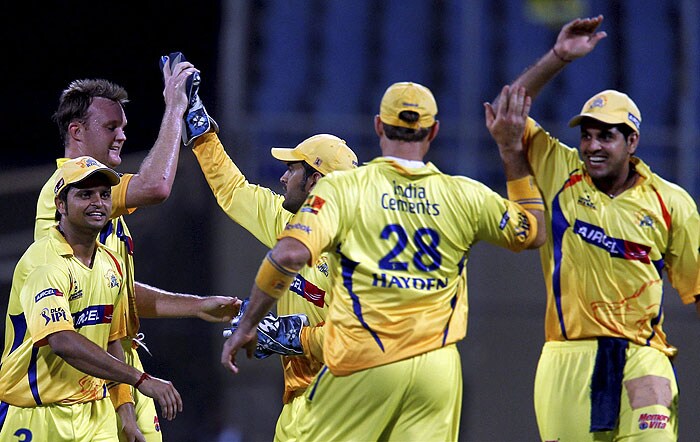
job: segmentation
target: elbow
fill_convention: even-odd
[[[165,183],[161,183],[152,189],[151,196],[156,204],[162,203],[166,201],[169,197],[171,193],[172,186]]]
[[[159,183],[144,190],[144,201],[140,205],[146,206],[160,204],[166,201],[169,197],[171,193],[172,187],[166,183]]]

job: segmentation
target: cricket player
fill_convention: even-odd
[[[124,276],[128,303],[127,338],[122,341],[126,362],[143,371],[142,364],[137,349],[143,345],[143,334],[139,332],[139,318],[196,317],[212,322],[230,321],[237,311],[240,302],[234,298],[219,296],[204,297],[170,292],[135,281],[133,255],[136,248],[124,216],[134,212],[136,208],[160,203],[169,197],[177,167],[181,138],[193,137],[192,130],[187,122],[190,114],[205,112],[197,96],[198,83],[188,84],[190,77],[198,73],[193,65],[176,56],[161,60],[163,65],[165,110],[158,138],[136,174],[123,174],[119,183],[112,190],[112,209],[111,218],[99,235],[100,242],[116,252],[124,261]],[[90,80],[76,80],[62,93],[54,119],[64,142],[64,158],[56,159],[59,169],[68,159],[87,154],[112,167],[117,167],[121,162],[121,150],[126,140],[125,128],[128,122],[123,107],[128,101],[128,94],[122,87],[103,79]],[[115,384],[111,396],[117,410],[122,441],[129,439],[141,432],[149,442],[162,441],[162,434],[154,402],[134,389]],[[37,204],[35,240],[45,236],[55,224],[55,211],[53,189],[57,170],[42,188]],[[133,422],[127,411],[130,405],[123,409],[122,404],[134,404],[138,422]]]
[[[280,179],[286,194],[280,195],[258,185],[250,184],[225,151],[216,134],[211,132],[195,139],[193,151],[219,205],[230,218],[250,232],[262,243],[271,248],[297,211],[322,177],[334,171],[352,169],[358,166],[357,157],[341,138],[328,134],[317,134],[303,141],[294,148],[272,148],[271,153],[273,157],[285,163],[287,169]],[[288,441],[295,430],[296,416],[303,401],[303,394],[313,378],[321,367],[322,355],[320,331],[305,326],[301,331],[300,344],[306,356],[282,356],[285,390],[282,398],[284,405],[276,426],[275,441]],[[302,314],[307,317],[310,325],[317,326],[325,321],[330,285],[329,263],[326,254],[321,254],[311,267],[306,267],[299,272],[277,304],[277,313],[283,318],[288,315]]]
[[[671,360],[678,351],[668,341],[663,329],[663,270],[685,304],[695,303],[700,312],[700,219],[695,202],[685,190],[655,174],[636,154],[642,131],[642,114],[630,96],[613,89],[595,93],[568,124],[580,130],[580,143],[578,151],[559,142],[532,119],[528,120],[523,141],[528,153],[528,159],[544,197],[549,238],[540,252],[547,293],[545,324],[546,339],[539,362],[535,382],[535,408],[541,440],[604,441],[676,441],[678,432],[678,388]],[[606,33],[597,31],[603,16],[587,19],[576,19],[563,27],[554,46],[513,83],[535,97],[546,83],[572,61],[591,52]]]
[[[90,157],[85,156],[63,163],[54,180],[54,194],[59,223],[40,239],[33,243],[21,258],[15,270],[6,318],[4,347],[0,376],[0,441],[113,441],[117,439],[117,425],[113,405],[108,399],[106,379],[139,389],[141,393],[158,400],[165,416],[170,419],[183,408],[180,396],[171,383],[154,378],[125,363],[120,341],[126,334],[127,299],[125,293],[124,261],[97,241],[98,234],[108,221],[111,210],[111,186],[120,183],[118,174]]]
[[[460,359],[455,343],[465,337],[467,321],[466,264],[471,247],[480,239],[515,251],[541,246],[546,236],[538,224],[543,220],[541,197],[529,173],[521,143],[502,146],[511,201],[503,198],[482,184],[468,178],[443,174],[432,164],[422,162],[439,130],[436,101],[428,88],[416,83],[405,82],[392,84],[384,94],[374,124],[383,156],[357,169],[332,173],[319,182],[295,217],[288,224],[274,248],[264,259],[252,290],[250,304],[237,331],[224,345],[221,364],[236,374],[235,354],[243,345],[251,352],[257,323],[305,264],[312,265],[324,251],[328,255],[331,286],[323,349],[325,365],[306,392],[298,424],[298,439],[306,441],[345,440],[458,440],[462,387]],[[493,123],[496,134],[505,116],[525,119],[529,108],[528,101],[521,90]]]

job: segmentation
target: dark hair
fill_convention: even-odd
[[[430,131],[430,128],[425,128],[415,129],[398,126],[389,125],[383,122],[384,132],[388,139],[409,142],[415,142],[424,140],[428,135]],[[419,120],[420,116],[417,112],[411,111],[403,111],[399,113],[399,119],[408,123],[414,123]]]
[[[311,165],[305,161],[300,161],[304,168],[304,181],[305,181],[314,173],[320,173],[323,177],[323,174]]]
[[[70,123],[76,120],[84,122],[87,116],[88,109],[94,98],[99,97],[108,99],[117,102],[123,107],[128,101],[128,94],[124,88],[116,84],[104,79],[81,79],[72,81],[67,88],[63,90],[59,99],[59,104],[57,110],[52,116],[52,120],[58,125],[59,133],[61,139],[65,144],[68,133],[68,127]]]
[[[60,200],[64,202],[64,204],[67,204],[67,196],[69,191],[72,187],[76,187],[72,184],[69,184],[63,189],[61,191],[57,196]],[[56,221],[60,221],[61,217],[61,213],[57,210],[55,212],[55,219]]]
[[[633,133],[635,132],[631,127],[626,124],[618,124],[614,126],[618,129],[618,131],[624,136],[625,140]]]

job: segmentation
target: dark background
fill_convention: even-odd
[[[663,176],[686,187],[697,202],[700,196],[698,148],[700,17],[696,1],[511,0],[429,1],[414,0],[296,1],[268,0],[146,2],[3,2],[1,36],[3,68],[1,117],[4,149],[0,159],[0,309],[3,318],[14,265],[31,241],[36,197],[63,152],[56,128],[50,119],[62,89],[76,78],[104,77],[124,86],[129,93],[127,138],[120,171],[135,171],[157,137],[163,106],[159,56],[179,50],[202,71],[201,97],[221,128],[220,136],[229,153],[250,180],[279,191],[278,178],[285,169],[268,155],[270,145],[294,145],[313,133],[327,132],[342,136],[364,162],[379,153],[370,122],[385,88],[394,81],[414,80],[430,86],[437,98],[442,129],[428,156],[445,172],[471,176],[504,193],[499,158],[484,126],[482,105],[552,45],[562,23],[576,16],[606,15],[603,28],[609,35],[588,58],[576,61],[544,90],[530,113],[553,133],[575,147],[578,133],[565,125],[590,95],[609,87],[629,92],[644,114],[639,155]],[[469,263],[470,316],[468,337],[458,345],[463,356],[464,394],[461,441],[537,441],[531,386],[543,338],[544,289],[537,253],[514,254],[479,244],[474,248]],[[148,372],[173,381],[185,400],[185,411],[172,422],[161,422],[166,441],[206,441],[271,440],[281,404],[282,378],[278,360],[242,361],[242,374],[232,377],[219,365],[222,326],[193,319],[142,320],[142,330],[154,356],[141,355]],[[163,205],[138,210],[128,220],[136,245],[136,279],[165,289],[187,293],[246,296],[265,249],[219,210],[190,150],[183,147],[172,195]],[[665,330],[681,352],[675,362],[681,389],[681,440],[696,440],[700,430],[696,414],[700,385],[694,374],[700,364],[697,319],[692,307],[681,305],[674,290],[667,286]]]

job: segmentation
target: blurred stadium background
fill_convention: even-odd
[[[1,32],[5,74],[2,86],[3,155],[0,160],[0,312],[4,318],[14,265],[31,241],[36,197],[63,150],[50,118],[61,90],[75,78],[104,77],[123,85],[129,92],[127,141],[121,171],[135,171],[157,136],[163,105],[158,56],[179,50],[202,71],[201,97],[221,128],[220,136],[230,155],[251,181],[279,190],[278,179],[284,168],[269,155],[270,146],[292,146],[313,133],[327,132],[343,137],[365,162],[379,153],[371,121],[385,87],[395,81],[413,80],[431,87],[437,98],[442,130],[428,157],[445,172],[473,177],[505,194],[498,154],[484,127],[482,105],[552,45],[562,24],[574,17],[604,14],[607,37],[590,57],[576,61],[539,96],[531,114],[560,139],[576,147],[578,132],[565,124],[588,97],[603,89],[614,88],[627,92],[641,108],[643,119],[639,154],[660,175],[685,187],[698,202],[700,198],[699,118],[700,114],[700,8],[695,0],[656,1],[652,0],[441,0],[330,1],[231,0],[193,2],[171,1],[109,3],[78,1],[3,3],[6,14]],[[463,356],[464,394],[460,441],[533,441],[538,439],[532,403],[532,384],[543,336],[544,291],[537,253],[513,254],[478,244],[469,261],[470,323],[468,338],[459,345]],[[243,373],[232,377],[219,365],[222,326],[194,320],[142,320],[142,329],[154,357],[142,356],[149,373],[172,380],[183,395],[186,410],[172,422],[160,422],[167,441],[226,441],[271,440],[281,403],[282,380],[279,360],[242,361]],[[137,211],[129,220],[136,246],[136,274],[139,281],[179,292],[246,296],[265,249],[219,210],[191,152],[183,148],[172,196],[163,205]],[[681,390],[680,440],[697,440],[700,424],[694,412],[700,397],[698,327],[693,307],[683,306],[667,283],[666,328],[672,342],[681,349],[676,364]]]

